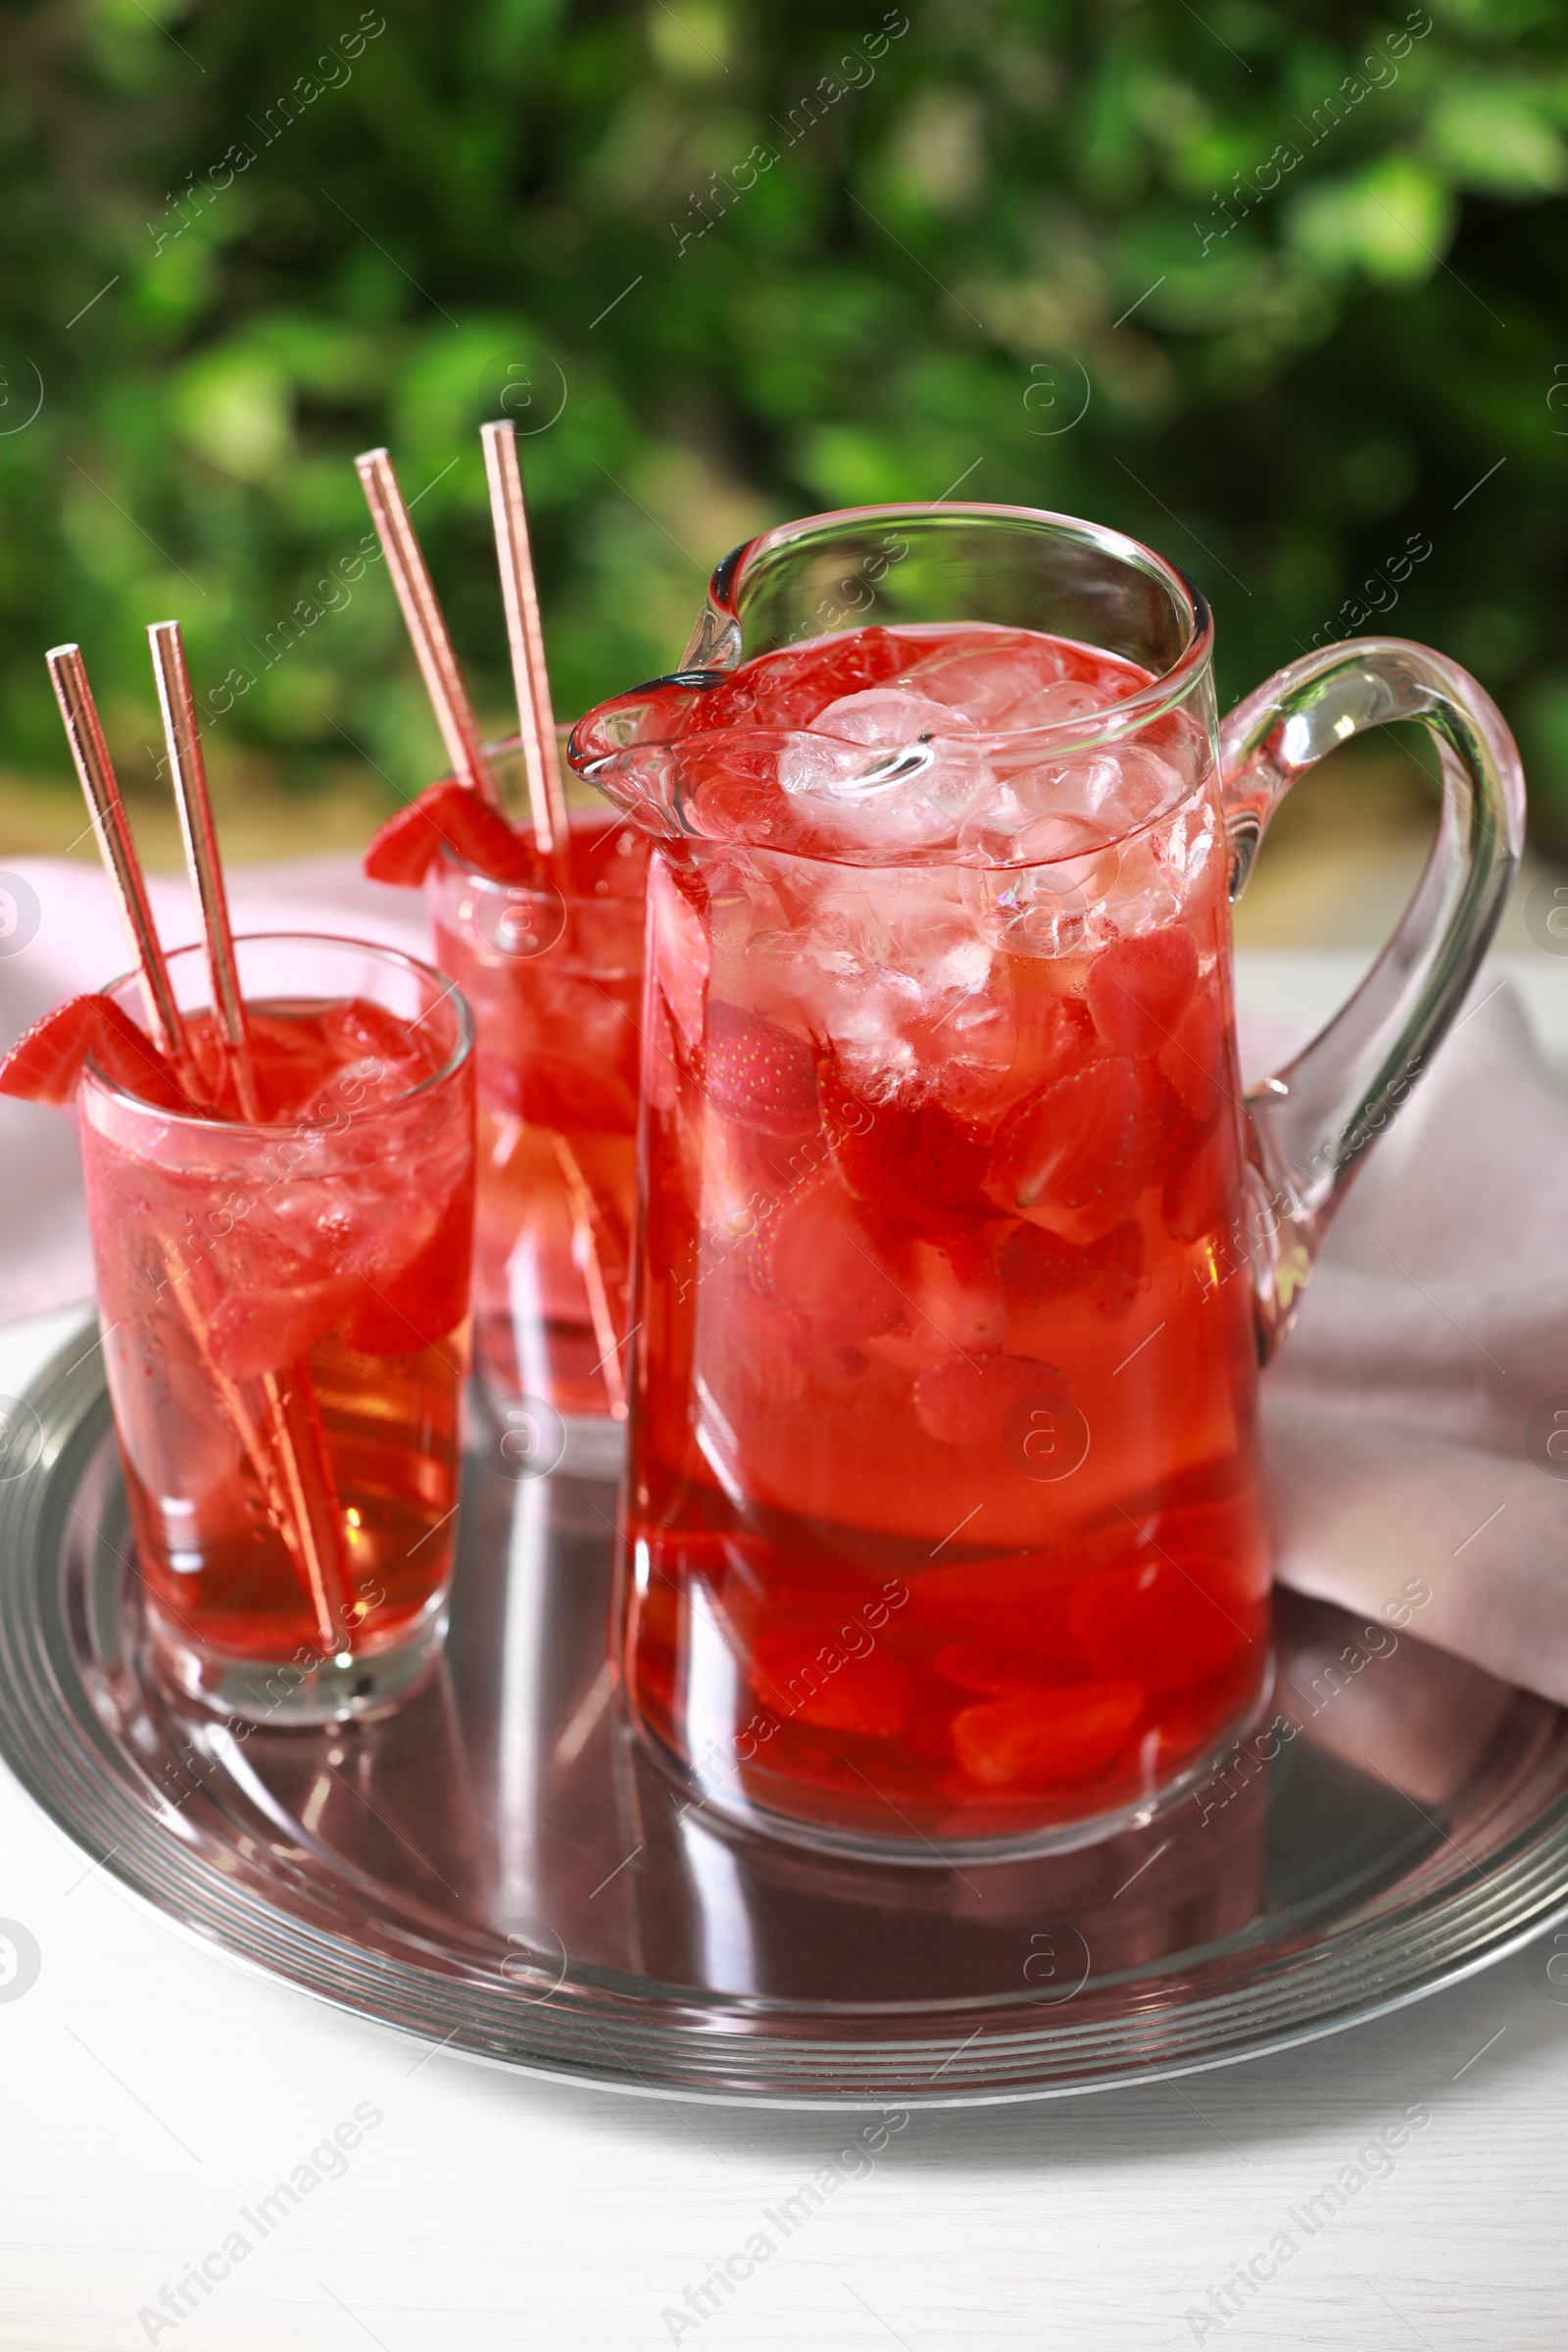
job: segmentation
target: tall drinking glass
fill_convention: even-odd
[[[574,891],[566,897],[550,880],[504,880],[479,870],[449,849],[433,864],[426,883],[436,962],[460,984],[472,1008],[477,1030],[478,1177],[474,1301],[477,1367],[493,1398],[533,1416],[512,1434],[519,1441],[554,1449],[565,1422],[599,1416],[626,1418],[620,1348],[629,1320],[647,839],[602,803],[570,812]],[[503,791],[516,793],[521,760],[515,745],[503,744],[489,754]]]
[[[466,1367],[473,1205],[473,1083],[471,1017],[452,983],[406,956],[354,942],[274,934],[235,942],[265,1123],[170,1111],[115,1084],[89,1060],[80,1091],[82,1150],[106,1368],[152,1639],[165,1667],[186,1693],[227,1713],[280,1723],[331,1721],[384,1704],[414,1687],[436,1656],[444,1628],[458,1496],[460,1394]],[[194,947],[168,957],[171,980],[199,1049],[208,1038],[206,957]],[[111,992],[132,1017],[141,1009],[136,981]]]
[[[1268,1671],[1270,1560],[1257,1455],[1258,1369],[1284,1332],[1328,1221],[1364,1150],[1428,1063],[1493,932],[1519,845],[1523,791],[1510,739],[1483,691],[1440,656],[1398,641],[1340,645],[1283,671],[1218,727],[1204,602],[1168,562],[1108,529],[1022,509],[870,509],[784,526],[725,561],[679,673],[594,710],[572,735],[572,761],[658,839],[650,892],[629,1533],[618,1600],[618,1658],[631,1720],[656,1750],[716,1806],[808,1838],[920,1854],[1079,1841],[1149,1814],[1192,1780],[1260,1702]],[[1336,742],[1397,716],[1422,719],[1444,759],[1446,812],[1428,872],[1389,950],[1325,1035],[1244,1103],[1236,1065],[1229,909],[1279,794]]]

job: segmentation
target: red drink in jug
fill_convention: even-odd
[[[747,662],[678,721],[682,804],[692,843],[663,843],[652,870],[644,1058],[646,1217],[640,1257],[631,1521],[620,1654],[633,1715],[719,1802],[875,1841],[1002,1839],[1125,1812],[1200,1763],[1256,1700],[1265,1666],[1269,1569],[1253,1437],[1257,1352],[1251,1286],[1236,1238],[1244,1123],[1233,1053],[1227,843],[1201,727],[1179,710],[1079,752],[1061,721],[1099,722],[1152,677],[1114,655],[1021,629],[915,626],[855,630]]]

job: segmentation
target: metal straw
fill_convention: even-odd
[[[214,1000],[230,1060],[243,1118],[255,1124],[261,1118],[261,1105],[195,710],[178,622],[151,624],[148,635],[191,883],[199,906]],[[303,1356],[283,1376],[271,1371],[259,1376],[287,1507],[286,1523],[317,1619],[318,1637],[329,1653],[348,1641],[348,1576],[341,1502],[309,1363]]]
[[[214,1001],[228,1051],[243,1117],[253,1123],[262,1115],[251,1063],[249,1038],[195,709],[178,621],[150,624],[148,634],[164,729],[191,884],[200,910]]]
[[[510,419],[481,426],[495,538],[535,839],[564,896],[574,894],[569,827],[559,757],[515,427]]]
[[[606,1215],[566,1136],[554,1130],[551,1136],[571,1205],[575,1237],[581,1246],[580,1265],[597,1342],[602,1351],[595,1369],[602,1374],[612,1419],[625,1421],[628,1409],[619,1316],[611,1293],[612,1270],[617,1277],[617,1290],[624,1291],[624,1253],[613,1241]]]
[[[261,1375],[269,1424],[282,1475],[307,1588],[317,1618],[317,1633],[325,1657],[351,1648],[348,1570],[342,1509],[320,1408],[308,1360],[302,1356],[283,1376],[271,1371]]]
[[[453,773],[497,808],[499,797],[483,752],[476,724],[450,639],[388,451],[383,448],[362,453],[355,462]]]
[[[50,650],[47,662],[79,782],[84,793],[100,852],[130,943],[155,1047],[175,1066],[187,1091],[191,1091],[190,1052],[184,1024],[176,1004],[121,794],[78,646],[70,644]]]

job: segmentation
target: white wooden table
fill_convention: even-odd
[[[1554,1998],[1540,1947],[1397,2015],[1271,2060],[1121,2093],[1000,2110],[912,2114],[879,2153],[833,2159],[866,2120],[724,2110],[576,2090],[483,2069],[326,2009],[239,1970],[135,1908],[58,1838],[0,1772],[0,1922],[19,1922],[38,1948],[36,1981],[0,1982],[0,2346],[20,2352],[123,2352],[151,2342],[212,2352],[625,2352],[676,2342],[717,2352],[1031,2347],[1097,2352],[1207,2342],[1365,2352],[1558,2351],[1568,2338],[1568,1982]],[[63,1334],[57,1317],[0,1332],[0,1392],[17,1393]],[[1262,1012],[1338,977],[1250,958],[1249,995]],[[1530,982],[1559,1055],[1568,1044],[1568,962],[1543,963]],[[729,2260],[734,2291],[704,2284]]]

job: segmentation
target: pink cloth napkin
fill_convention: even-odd
[[[1512,991],[1484,975],[1467,1013],[1388,1137],[1369,1155],[1327,1245],[1296,1328],[1265,1383],[1264,1427],[1279,1580],[1412,1633],[1568,1704],[1568,1479],[1550,1475],[1540,1431],[1530,1451],[1531,1417],[1557,1398],[1568,1415],[1568,1103],[1547,1076]],[[0,1316],[19,1317],[90,1297],[92,1280],[74,1135],[59,1114],[0,1100]],[[39,929],[24,950],[0,956],[0,1047],[63,998],[121,973],[129,961],[109,890],[97,870],[55,858],[11,861],[39,899]],[[422,898],[364,881],[348,858],[233,871],[230,892],[236,930],[319,929],[426,953]],[[184,881],[155,876],[151,886],[162,933],[171,947],[198,936]],[[1244,1028],[1244,1059],[1260,1074],[1295,1041]]]
[[[1412,1633],[1568,1704],[1568,1102],[1547,1075],[1515,994],[1485,973],[1427,1078],[1357,1176],[1329,1238],[1296,1325],[1265,1384],[1264,1422],[1278,1579],[1301,1591],[1408,1627]],[[1546,1450],[1556,1408],[1563,1413],[1555,1462]]]

